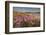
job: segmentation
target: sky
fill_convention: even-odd
[[[21,12],[40,12],[40,8],[36,8],[26,7],[13,7],[13,11],[16,12],[14,11]]]

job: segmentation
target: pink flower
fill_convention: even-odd
[[[31,21],[31,16],[24,16],[24,21]]]
[[[14,22],[16,27],[20,27],[22,25],[20,24],[24,24],[20,22],[26,21],[25,22],[31,21],[31,18],[33,17],[29,16],[25,15],[27,16],[18,16],[14,17]]]

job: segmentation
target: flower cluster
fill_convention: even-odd
[[[27,15],[20,15],[22,16],[18,15],[20,16],[15,16],[13,19],[13,21],[14,25],[13,23],[14,27],[29,27],[33,25],[37,25],[36,24],[37,21],[39,25],[39,17],[38,19],[39,16]]]

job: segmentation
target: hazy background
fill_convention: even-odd
[[[40,8],[36,8],[26,7],[13,7],[13,11],[16,12],[14,11],[21,12],[40,12]]]

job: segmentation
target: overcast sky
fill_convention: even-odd
[[[16,12],[14,11],[21,12],[40,12],[40,8],[36,8],[26,7],[13,7],[13,11]]]

